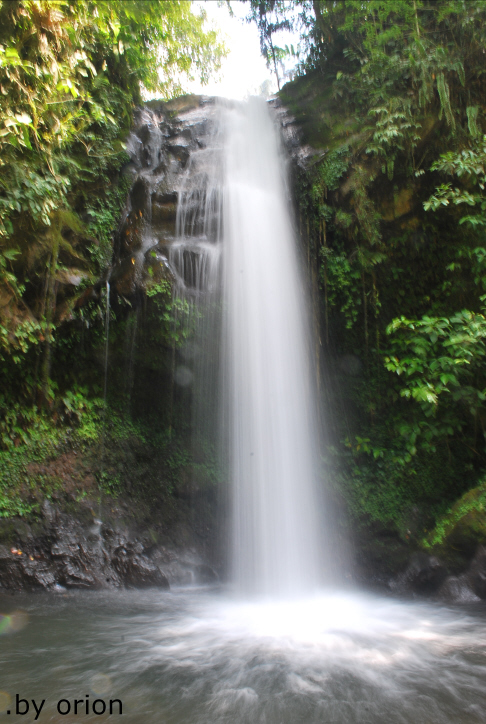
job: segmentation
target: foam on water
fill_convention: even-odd
[[[403,602],[368,594],[338,592],[291,599],[243,601],[232,597],[229,592],[198,590],[104,592],[71,595],[69,599],[38,596],[22,601],[1,601],[2,606],[14,606],[28,612],[28,624],[13,636],[3,636],[0,657],[3,690],[13,698],[17,690],[30,698],[47,698],[43,722],[60,720],[51,707],[60,698],[74,699],[89,693],[99,695],[101,681],[105,697],[121,698],[127,724],[290,724],[475,724],[486,722],[486,618],[484,608],[456,609],[429,603]]]

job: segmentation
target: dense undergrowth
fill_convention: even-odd
[[[57,501],[61,504],[86,498],[96,507],[99,503],[120,496],[135,506],[143,504],[161,511],[171,499],[180,498],[186,500],[206,486],[212,488],[215,471],[207,464],[208,454],[203,465],[194,460],[188,441],[184,444],[182,436],[160,427],[158,418],[132,419],[124,409],[106,408],[103,399],[83,399],[83,409],[77,420],[56,424],[39,411],[33,411],[28,437],[17,446],[0,451],[0,517],[39,515],[45,500]],[[194,477],[199,481],[195,491],[190,484]]]
[[[408,0],[334,3],[322,1],[251,3],[269,60],[274,50],[283,59],[290,49],[273,47],[273,33],[289,22],[301,35],[301,61],[293,81],[284,86],[281,96],[303,129],[304,137],[317,151],[306,168],[296,174],[300,227],[310,249],[311,265],[318,283],[324,380],[323,395],[330,431],[325,462],[336,496],[344,498],[355,530],[388,528],[409,544],[428,547],[442,544],[448,522],[483,481],[486,465],[486,380],[484,364],[486,321],[485,167],[484,68],[485,2]]]
[[[156,91],[163,99],[179,95],[182,81],[197,75],[204,81],[218,67],[224,50],[214,31],[204,25],[204,9],[195,12],[187,0],[76,0],[0,0],[0,516],[37,514],[43,499],[69,493],[70,497],[125,494],[133,499],[153,500],[184,493],[184,482],[191,459],[188,444],[187,422],[169,380],[173,351],[185,334],[180,328],[185,315],[180,300],[172,299],[170,283],[154,279],[146,296],[108,298],[107,281],[114,256],[114,239],[132,180],[125,170],[129,158],[124,149],[135,107],[141,103],[143,91]]]

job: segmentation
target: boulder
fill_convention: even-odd
[[[114,552],[111,560],[113,568],[116,572],[125,586],[135,588],[159,587],[167,589],[170,587],[167,579],[160,570],[150,559],[134,549],[134,547],[121,545],[117,547]]]
[[[447,569],[437,557],[419,552],[414,554],[409,565],[406,570],[390,583],[390,588],[395,591],[402,593],[413,593],[423,595],[429,595],[435,593],[447,577]]]
[[[480,601],[480,599],[471,588],[467,576],[466,575],[458,577],[452,576],[447,577],[443,584],[438,592],[438,598],[449,603],[471,603]]]
[[[472,561],[466,576],[469,587],[478,598],[485,600],[486,598],[486,546],[482,545],[477,548],[476,554]]]

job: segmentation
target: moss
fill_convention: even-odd
[[[96,500],[102,496],[114,500],[119,497],[132,501],[134,508],[150,507],[162,510],[173,507],[175,499],[187,499],[195,492],[211,497],[220,476],[213,450],[207,447],[194,456],[183,431],[161,427],[161,419],[133,419],[122,410],[115,407],[104,409],[102,400],[95,400],[87,404],[76,420],[64,421],[59,425],[40,413],[36,416],[36,425],[25,440],[0,452],[0,518],[25,517],[32,520],[38,515],[44,500],[52,500],[62,504],[66,509],[84,499]]]
[[[350,128],[345,128],[341,113],[333,112],[332,85],[321,85],[318,78],[311,74],[284,85],[280,95],[282,101],[289,109],[294,116],[304,135],[305,141],[317,149],[333,148],[341,144],[336,142],[349,134]]]
[[[154,99],[146,101],[145,105],[154,111],[159,113],[163,113],[171,117],[175,117],[179,114],[200,107],[203,96],[194,94],[186,94],[167,101],[159,99]]]
[[[437,523],[432,531],[423,542],[424,548],[433,549],[447,558],[462,557],[466,558],[473,554],[478,544],[486,544],[486,481],[479,486],[470,490],[461,497]]]

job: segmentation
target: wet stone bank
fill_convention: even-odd
[[[37,521],[30,523],[22,521],[0,521],[0,590],[10,592],[44,590],[128,588],[141,588],[156,587],[167,590],[171,585],[212,583],[218,580],[217,574],[195,547],[177,545],[177,537],[184,537],[184,530],[172,531],[172,538],[158,542],[163,537],[157,529],[140,527],[112,515],[102,524],[90,508],[82,506],[70,514],[46,502]]]

